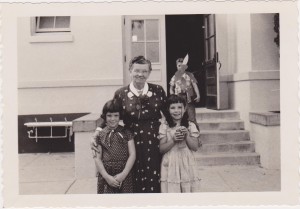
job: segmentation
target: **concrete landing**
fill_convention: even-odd
[[[26,195],[29,194],[96,194],[97,182],[97,178],[79,179],[75,179],[74,164],[74,153],[53,153],[49,154],[19,154],[19,176],[20,180],[19,184],[20,190],[20,194]],[[200,177],[202,180],[199,192],[233,192],[256,191],[280,191],[280,170],[269,170],[256,166],[250,165],[252,166],[203,166],[199,167]]]

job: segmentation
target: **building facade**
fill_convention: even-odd
[[[68,115],[73,119],[75,114],[100,113],[103,104],[113,96],[114,91],[130,82],[128,64],[131,58],[137,55],[142,55],[151,60],[153,70],[148,81],[162,85],[167,93],[169,80],[176,70],[175,59],[189,54],[189,71],[193,72],[198,81],[202,101],[198,104],[198,108],[227,109],[233,109],[240,112],[241,117],[245,122],[245,127],[250,128],[249,112],[256,111],[280,111],[280,82],[279,49],[274,40],[277,35],[274,29],[274,14],[201,14],[197,15],[161,15],[139,16],[94,16],[48,17],[28,17],[20,18],[18,22],[18,103],[20,116],[49,115],[53,114]]]

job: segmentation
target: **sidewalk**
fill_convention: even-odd
[[[96,194],[97,178],[83,179],[75,179],[74,157],[74,153],[40,153],[36,154],[19,154],[19,188],[20,194]],[[199,188],[199,192],[235,192],[258,191],[280,191],[280,170],[270,170],[262,168],[258,166],[214,166],[212,167],[199,167],[200,175],[202,179],[201,188]]]

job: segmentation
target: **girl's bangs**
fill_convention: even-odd
[[[182,97],[175,95],[171,95],[168,99],[167,101],[168,105],[169,108],[171,104],[182,103],[184,107],[186,106],[186,102],[185,101]]]

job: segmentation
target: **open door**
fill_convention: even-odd
[[[213,14],[207,14],[209,15],[205,15],[203,20],[204,22],[203,26],[204,28],[205,56],[205,60],[203,64],[204,70],[205,70],[206,92],[206,107],[210,109],[220,109],[220,96],[219,81],[218,58],[218,54],[216,48],[216,24],[215,15]]]
[[[165,16],[161,15],[150,15],[152,16],[142,15],[138,16],[136,15],[124,16],[124,46],[124,85],[128,85],[131,81],[129,71],[129,63],[132,58],[141,55],[152,62],[152,71],[149,78],[148,77],[148,82],[158,84],[162,86],[166,90],[166,64],[165,29]]]

